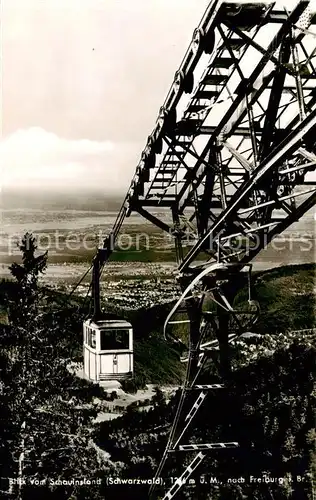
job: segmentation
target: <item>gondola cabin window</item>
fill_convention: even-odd
[[[101,351],[108,350],[124,350],[129,349],[129,330],[125,329],[115,329],[111,330],[101,330],[101,338],[100,336],[101,345],[100,347]]]
[[[95,349],[96,347],[96,331],[90,328],[89,329],[88,345],[92,348]]]
[[[95,329],[91,328],[92,327],[85,326],[85,343],[94,350],[96,347],[96,333]]]

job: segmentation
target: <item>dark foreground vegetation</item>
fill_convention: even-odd
[[[158,388],[149,412],[130,407],[126,414],[114,421],[92,424],[98,410],[98,401],[104,397],[100,389],[73,376],[67,368],[70,362],[81,360],[81,322],[90,309],[77,296],[66,302],[65,297],[39,288],[38,277],[46,268],[46,255],[35,257],[35,241],[27,234],[22,245],[23,262],[10,268],[15,281],[1,283],[2,321],[0,343],[0,442],[1,496],[5,498],[36,499],[100,499],[105,498],[148,499],[148,485],[115,485],[114,479],[147,479],[152,478],[165,446],[177,403],[179,392],[168,403]],[[255,330],[266,335],[262,346],[248,346],[242,342],[235,344],[236,360],[233,377],[225,390],[209,395],[194,422],[191,434],[193,442],[239,441],[240,450],[212,452],[178,498],[219,500],[234,499],[313,500],[312,478],[316,471],[314,416],[315,404],[315,336],[312,331],[315,326],[314,301],[315,265],[286,267],[258,274],[254,289],[262,313]],[[167,313],[166,305],[144,311],[115,311],[133,323],[135,334],[136,379],[127,388],[132,391],[148,383],[177,385],[182,380],[184,367],[179,361],[179,351],[162,340],[161,329]],[[183,470],[183,456],[171,455],[163,475],[167,484]],[[303,328],[310,332],[289,333]],[[164,497],[158,487],[157,498]]]
[[[237,441],[241,445],[238,451],[213,451],[195,475],[192,482],[178,498],[223,499],[288,499],[312,499],[311,479],[316,467],[314,422],[315,394],[312,374],[315,367],[315,348],[298,341],[288,349],[280,348],[272,357],[261,360],[239,370],[225,392],[210,394],[197,416],[192,433],[194,443]],[[124,478],[144,477],[151,478],[164,450],[174,412],[177,396],[167,405],[163,400],[147,413],[129,412],[123,417],[111,422],[100,424],[95,434],[98,444],[106,449],[121,470],[117,476]],[[106,487],[106,498],[114,498],[120,494],[126,499],[137,492],[135,497],[146,499],[147,487]],[[167,484],[183,470],[182,456],[169,457],[163,476]],[[206,480],[213,483],[205,485]],[[256,479],[261,478],[260,484]]]

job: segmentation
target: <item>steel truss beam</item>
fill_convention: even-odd
[[[286,159],[286,155],[291,155],[306,136],[316,125],[316,107],[299,126],[279,145],[275,149],[259,166],[248,181],[246,181],[240,190],[235,193],[234,197],[230,200],[230,204],[217,220],[209,231],[204,235],[201,238],[195,246],[187,255],[179,268],[180,271],[185,270],[194,259],[207,240],[211,238],[215,240],[227,219],[233,219],[238,212],[245,198],[249,199],[249,196],[264,179],[272,169]]]

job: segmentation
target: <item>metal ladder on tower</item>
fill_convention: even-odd
[[[161,461],[156,473],[155,480],[159,477],[170,454],[181,452],[196,452],[194,457],[164,496],[162,500],[168,500],[174,497],[206,457],[208,453],[217,450],[234,449],[239,448],[239,443],[235,441],[229,441],[192,444],[191,443],[181,444],[181,441],[210,392],[225,390],[225,383],[198,383],[198,379],[208,359],[216,363],[216,356],[219,352],[219,339],[208,339],[212,331],[212,322],[213,312],[204,311],[200,322],[199,333],[195,342],[189,338],[188,355],[180,360],[187,363],[186,375],[169,438]],[[183,339],[178,338],[172,333],[168,332],[169,329],[179,325],[192,324],[192,317],[190,317],[190,301],[197,300],[202,304],[203,300],[213,292],[208,289],[198,289],[205,277],[214,276],[216,292],[222,300],[220,303],[214,299],[219,307],[224,307],[231,317],[237,319],[237,327],[235,332],[228,334],[228,342],[230,343],[242,334],[242,325],[238,323],[238,316],[245,313],[253,317],[254,323],[258,316],[258,307],[252,307],[247,311],[241,311],[233,307],[222,293],[216,282],[215,276],[218,272],[221,276],[230,270],[230,266],[219,263],[210,265],[203,269],[184,290],[182,294],[170,312],[165,322],[164,333],[166,340],[171,340],[185,346]],[[183,413],[185,401],[198,391],[198,393],[180,425],[180,417]],[[254,305],[250,295],[250,288],[248,301]],[[181,315],[181,319],[174,319],[177,314]],[[189,318],[182,319],[185,312]],[[150,496],[154,489],[150,488]]]

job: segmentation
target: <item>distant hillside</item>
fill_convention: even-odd
[[[61,210],[90,210],[117,211],[121,207],[124,197],[123,193],[122,197],[116,196],[112,196],[100,191],[84,191],[80,192],[71,190],[58,193],[49,191],[27,191],[3,189],[0,198],[0,209],[24,209]]]

